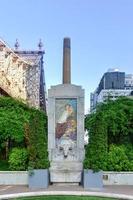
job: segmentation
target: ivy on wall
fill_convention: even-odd
[[[85,120],[85,127],[89,133],[89,143],[86,147],[86,154],[84,162],[84,167],[93,169],[95,171],[101,170],[128,171],[133,171],[133,100],[128,98],[121,97],[115,101],[110,100],[105,103],[98,106],[95,113],[87,116]]]
[[[25,151],[23,149],[25,148],[27,152],[28,157],[28,161],[24,162],[26,163],[24,167],[24,168],[28,168],[30,166],[34,168],[39,168],[37,167],[46,168],[48,165],[47,142],[47,115],[39,110],[33,108],[29,108],[28,106],[21,102],[17,100],[13,99],[9,97],[0,97],[0,159],[3,160],[12,160],[12,165],[11,169],[14,169],[14,166],[16,166],[15,160],[18,159],[17,153],[15,154],[13,150],[14,148],[18,148],[20,150]],[[32,158],[32,149],[35,148],[36,150],[36,154],[34,154],[34,158]],[[21,170],[21,162],[17,162],[20,163],[16,168],[16,170]],[[31,165],[32,160],[36,164],[31,166]],[[10,159],[10,157],[14,157],[14,165],[13,163],[13,159]],[[14,156],[12,156],[12,151],[14,154]]]

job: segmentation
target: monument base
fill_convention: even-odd
[[[50,170],[50,182],[53,183],[80,183],[82,179],[82,172],[83,166],[81,162],[64,161],[62,162],[53,162],[52,161],[51,166],[49,170]]]
[[[79,183],[74,183],[70,182],[70,183],[68,182],[64,183],[65,182],[61,183],[56,182],[58,183],[54,182],[56,183],[53,182],[54,187],[55,186],[60,186],[58,187],[62,186],[60,187],[64,186],[63,187],[71,186],[75,187],[73,186],[79,186]]]

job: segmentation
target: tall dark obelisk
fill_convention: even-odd
[[[63,45],[63,84],[71,84],[71,53],[70,42],[70,38],[64,38]]]

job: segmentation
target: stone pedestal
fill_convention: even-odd
[[[102,189],[103,187],[103,172],[101,171],[97,172],[93,172],[93,170],[89,170],[85,169],[83,172],[83,187],[86,189]]]
[[[33,171],[29,172],[28,180],[28,184],[30,189],[40,189],[47,188],[49,184],[49,171],[46,169],[38,169],[34,170],[31,170]]]
[[[49,89],[48,94],[48,146],[50,166],[50,181],[53,183],[80,183],[82,174],[83,166],[82,162],[84,158],[84,90],[79,86],[74,85],[70,84],[60,84],[62,85],[53,86]]]
[[[63,162],[53,162],[51,163],[50,172],[50,176],[51,182],[62,183],[77,183],[81,182],[82,163],[80,162],[65,161]]]

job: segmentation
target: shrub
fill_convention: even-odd
[[[95,170],[93,171],[106,170],[106,166],[107,162],[106,163],[107,155],[107,138],[106,127],[104,119],[101,112],[97,114],[92,118],[88,118],[88,121],[86,120],[90,128],[89,131],[89,143],[86,147],[86,150],[84,164],[84,168],[87,168]]]
[[[41,111],[34,108],[29,108],[28,106],[21,102],[12,98],[8,97],[0,97],[0,160],[9,160],[10,165],[10,169],[15,170],[25,170],[28,166],[34,168],[47,168],[49,165],[48,159],[47,142],[47,117],[45,113]],[[28,153],[28,162],[26,161],[25,163],[24,155],[26,156],[26,154],[22,154],[21,153],[20,148],[25,149],[27,149]],[[21,156],[24,161],[24,162],[21,163]],[[17,148],[18,148],[20,152],[16,151],[18,150],[13,150]],[[8,153],[11,152],[11,154]],[[16,152],[15,154],[14,151]]]
[[[24,148],[13,148],[9,156],[9,168],[12,170],[17,170],[15,171],[20,170],[25,170],[27,169],[28,159],[28,153],[26,149]]]
[[[86,151],[85,155],[84,166],[85,168],[89,168],[95,171],[101,170],[124,171],[133,171],[133,100],[125,97],[121,97],[114,101],[108,101],[100,105],[96,108],[96,112],[92,114],[87,116],[85,120],[85,127],[88,131],[89,135],[89,143],[86,147]]]
[[[2,155],[2,158],[8,159],[8,155],[11,150],[12,147],[17,147],[21,146],[21,147],[25,146],[24,141],[24,124],[28,122],[30,114],[32,111],[28,106],[21,102],[19,102],[19,101],[9,97],[0,97],[0,151]]]
[[[49,167],[47,142],[47,119],[46,115],[42,112],[35,110],[36,111],[32,113],[30,120],[29,125],[27,128],[27,133],[26,137],[27,139],[27,143],[29,155],[29,168],[38,169],[44,169]]]
[[[131,164],[129,160],[128,161],[128,156],[126,154],[126,147],[123,145],[119,146],[113,145],[111,145],[109,150],[108,157],[108,170],[111,171],[130,171]]]

